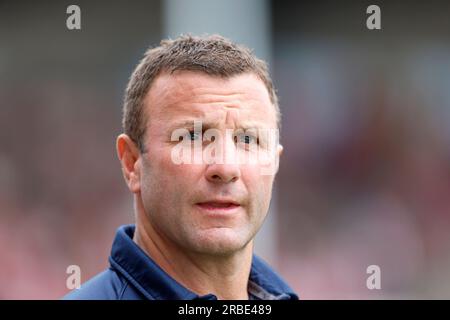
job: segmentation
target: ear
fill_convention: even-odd
[[[128,187],[131,192],[136,193],[140,192],[141,154],[137,146],[129,136],[125,134],[121,134],[117,137],[116,144],[116,148],[118,157],[121,163],[123,175],[125,180]]]
[[[280,143],[277,148],[278,157],[280,157],[282,155],[284,148]]]
[[[282,154],[284,149],[282,145],[280,144],[279,143],[277,147],[276,164],[276,169],[275,173],[278,173],[279,167],[279,163],[280,157]]]

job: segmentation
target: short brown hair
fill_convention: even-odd
[[[245,46],[236,44],[221,36],[217,35],[198,37],[184,35],[174,40],[163,40],[158,47],[148,49],[131,76],[125,94],[123,112],[123,130],[138,146],[142,153],[144,149],[143,140],[147,123],[144,111],[144,99],[156,77],[163,72],[186,71],[200,71],[209,75],[227,78],[248,72],[253,73],[263,81],[268,91],[270,99],[276,110],[278,128],[280,124],[280,114],[276,92],[269,74],[267,65],[264,61],[259,59]]]

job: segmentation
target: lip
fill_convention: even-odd
[[[241,206],[239,203],[233,200],[210,200],[202,202],[196,203],[196,206],[202,210],[205,211],[214,213],[215,212],[220,213],[218,212],[230,213],[240,208]]]

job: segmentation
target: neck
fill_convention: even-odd
[[[229,255],[221,256],[189,252],[185,249],[178,246],[158,232],[148,220],[139,201],[136,201],[137,205],[136,211],[136,228],[133,240],[168,274],[178,282],[190,290],[200,295],[212,293],[219,299],[232,300],[236,299],[243,300],[248,300],[248,292],[247,288],[251,265],[253,245],[253,240],[241,250]]]

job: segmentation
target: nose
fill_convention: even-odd
[[[207,165],[206,174],[206,179],[211,182],[216,183],[228,183],[237,181],[241,175],[241,168],[239,163],[237,160],[237,155],[236,144],[234,143],[234,139],[232,135],[224,135],[227,137],[224,139],[220,139],[218,142],[218,147],[221,148],[222,153],[219,157],[222,161],[216,161]]]
[[[206,177],[208,181],[215,183],[228,183],[237,181],[240,177],[241,174],[239,164],[210,164],[206,170]]]

